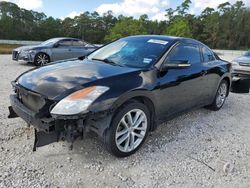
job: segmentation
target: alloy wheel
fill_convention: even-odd
[[[49,59],[47,55],[45,54],[39,54],[37,57],[37,65],[38,63],[41,67],[42,66],[46,64],[49,63]]]
[[[116,145],[120,151],[125,152],[130,152],[137,148],[141,143],[146,135],[147,129],[148,124],[146,115],[142,110],[138,109],[133,109],[125,114],[120,121],[117,127],[115,137]]]
[[[218,91],[217,95],[216,102],[217,107],[221,107],[224,103],[226,99],[227,93],[227,87],[226,83],[222,83],[219,88]]]

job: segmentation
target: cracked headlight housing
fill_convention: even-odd
[[[50,113],[53,115],[75,115],[83,112],[87,110],[90,105],[100,96],[104,93],[109,90],[109,88],[104,86],[94,86],[92,87],[88,87],[86,88],[75,92],[66,97],[57,103]]]

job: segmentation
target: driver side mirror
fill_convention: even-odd
[[[173,60],[169,61],[165,61],[161,68],[162,71],[165,71],[169,69],[182,69],[189,68],[191,65],[188,60]]]

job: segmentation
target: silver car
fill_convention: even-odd
[[[233,60],[232,65],[234,75],[235,74],[245,74],[250,75],[250,50],[246,52],[243,54],[244,55]]]
[[[24,46],[14,49],[12,53],[12,59],[16,61],[20,60],[33,63],[37,66],[41,66],[54,61],[66,59],[74,58],[87,55],[91,52],[98,48],[98,46],[90,44],[79,39],[71,38],[54,38],[46,41],[38,45],[34,46]]]
[[[232,92],[241,93],[249,93],[250,83],[250,51],[248,51],[244,53],[244,55],[233,60],[232,65],[232,73],[233,79],[232,88]]]

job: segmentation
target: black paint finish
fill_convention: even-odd
[[[89,86],[107,86],[111,89],[101,96],[89,107],[89,111],[94,112],[98,112],[116,108],[128,100],[135,97],[147,98],[154,105],[155,119],[164,119],[168,117],[191,108],[199,106],[204,106],[210,104],[213,100],[218,87],[222,79],[226,79],[231,85],[231,65],[227,62],[221,60],[215,56],[208,62],[204,62],[201,50],[205,45],[192,39],[180,38],[173,38],[165,36],[134,36],[135,38],[142,37],[150,39],[167,40],[172,45],[165,51],[165,55],[161,57],[159,61],[147,68],[141,68],[123,67],[105,63],[100,61],[92,60],[75,60],[56,63],[26,72],[16,79],[17,84],[29,91],[37,93],[51,101],[57,102],[73,92]],[[169,55],[177,43],[190,44],[196,44],[200,50],[201,59],[200,62],[192,63],[189,67],[177,68],[170,68],[162,71],[161,67],[164,62],[164,57]]]

